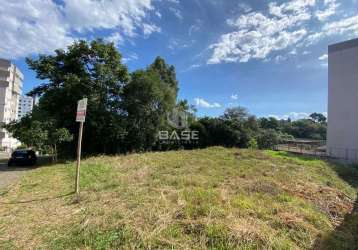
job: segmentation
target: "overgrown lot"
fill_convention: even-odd
[[[73,194],[75,162],[38,168],[23,177],[20,183],[0,191],[0,249],[7,249],[207,249],[355,249],[358,245],[358,215],[357,211],[358,171],[352,166],[333,163],[275,152],[229,149],[216,147],[203,150],[137,154],[114,157],[107,156],[90,158],[83,161],[81,176],[81,202],[76,202]]]

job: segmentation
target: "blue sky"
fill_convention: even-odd
[[[39,53],[50,53],[57,48],[63,48],[75,40],[101,37],[116,44],[130,70],[146,67],[159,55],[175,66],[180,84],[180,97],[197,106],[199,116],[216,116],[222,114],[226,108],[239,105],[247,107],[250,112],[258,116],[270,116],[298,118],[303,117],[312,112],[326,112],[327,100],[327,45],[358,37],[358,0],[312,0],[274,1],[252,0],[248,1],[230,0],[78,0],[0,0],[0,28],[2,32],[0,43],[0,57],[12,59],[25,75],[24,89],[25,93],[40,82],[35,79],[34,73],[28,70],[24,60],[25,56],[33,56]]]

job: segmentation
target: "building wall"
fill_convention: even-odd
[[[327,143],[327,153],[331,156],[351,160],[358,160],[358,39],[349,41],[329,46],[329,71],[328,76],[329,80],[328,95],[328,120]]]
[[[18,110],[18,114],[17,118],[20,119],[32,111],[34,103],[34,99],[32,97],[24,96],[20,96],[19,101]]]
[[[19,98],[22,91],[22,87],[23,75],[19,69],[9,61],[4,59],[0,59],[0,122],[8,123],[17,119],[18,115],[18,110]],[[10,134],[6,130],[2,129],[0,131],[0,146],[8,150],[16,148],[20,143],[16,139],[12,138]]]

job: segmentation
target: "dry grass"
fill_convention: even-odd
[[[344,249],[354,249],[354,227],[358,224],[357,217],[353,211],[357,190],[358,171],[349,166],[339,165],[309,158],[302,158],[280,153],[248,150],[229,149],[216,147],[203,150],[140,154],[114,157],[105,156],[89,158],[83,161],[81,176],[81,200],[78,204],[72,195],[74,174],[74,163],[62,164],[37,169],[25,176],[19,184],[12,186],[0,193],[0,249],[198,249],[306,249],[323,247],[329,245],[340,246]],[[347,216],[355,222],[344,227]]]

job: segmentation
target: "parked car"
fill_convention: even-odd
[[[12,153],[11,157],[8,162],[8,166],[18,165],[23,166],[31,166],[35,165],[37,161],[37,157],[35,152],[32,150],[26,150],[22,149],[20,150],[16,150]]]

